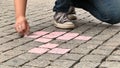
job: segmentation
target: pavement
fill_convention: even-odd
[[[120,68],[120,24],[112,25],[110,25],[104,22],[99,21],[87,12],[81,9],[76,8],[76,11],[78,19],[75,21],[76,27],[75,29],[59,29],[55,27],[52,23],[54,22],[53,17],[54,13],[52,10],[55,0],[28,0],[27,13],[27,18],[29,22],[29,24],[31,28],[31,34],[32,35],[21,38],[16,32],[14,28],[15,19],[14,14],[15,16],[13,0],[0,0],[0,68]]]

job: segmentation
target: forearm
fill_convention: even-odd
[[[16,15],[15,13],[16,17],[16,18],[23,17],[25,17],[26,11],[27,0],[14,0],[15,8]]]

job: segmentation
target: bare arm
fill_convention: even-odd
[[[21,17],[25,17],[26,8],[27,0],[14,0],[15,5],[16,17],[17,18]]]
[[[15,15],[16,19],[15,28],[17,32],[18,33],[22,36],[27,35],[29,32],[29,26],[27,21],[26,18],[25,13],[26,15],[26,10],[27,0],[14,0],[15,8]]]

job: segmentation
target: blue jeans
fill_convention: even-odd
[[[58,12],[67,12],[70,6],[75,6],[73,7],[81,8],[89,12],[94,16],[100,20],[106,22],[110,24],[115,24],[120,22],[120,0],[57,0],[53,9],[53,11]]]

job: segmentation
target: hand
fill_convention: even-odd
[[[15,28],[18,34],[23,37],[24,36],[29,34],[29,30],[30,30],[27,20],[26,21],[25,17],[21,17],[16,19]]]

